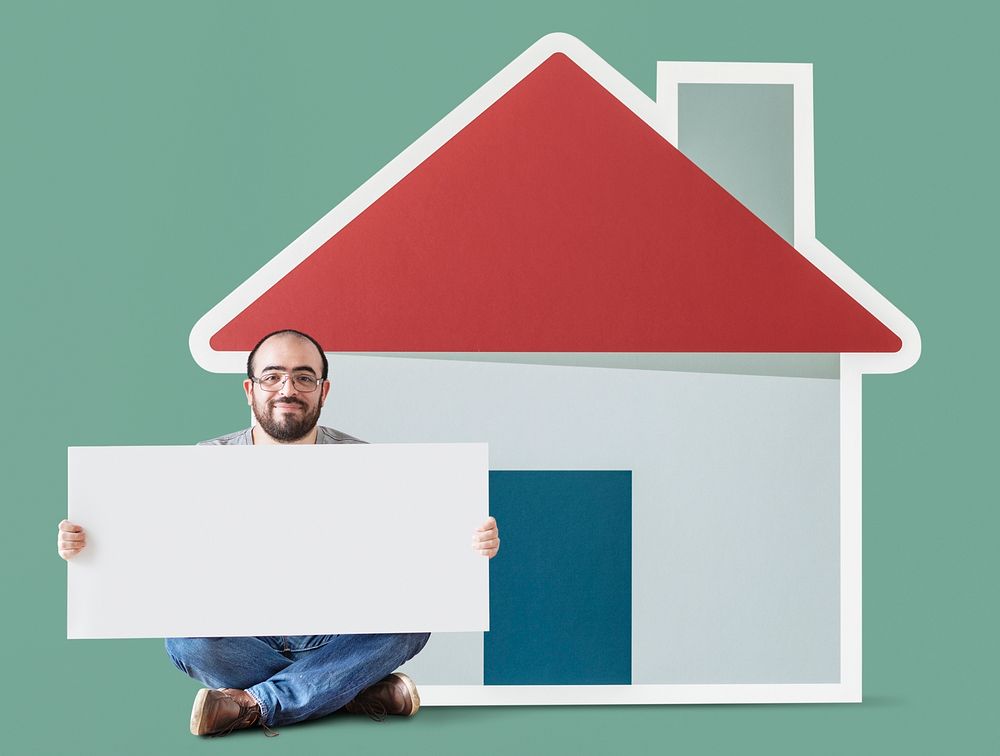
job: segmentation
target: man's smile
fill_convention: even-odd
[[[306,410],[306,404],[296,401],[291,401],[285,400],[281,402],[276,402],[272,404],[272,408],[280,410]]]

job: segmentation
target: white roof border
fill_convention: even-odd
[[[189,336],[189,347],[196,362],[209,372],[236,373],[244,371],[248,352],[217,352],[209,344],[212,336],[409,173],[554,53],[564,53],[671,144],[677,145],[677,92],[679,83],[779,83],[794,84],[795,248],[903,339],[903,348],[895,354],[862,354],[856,363],[864,372],[899,372],[915,364],[920,352],[920,335],[912,322],[814,237],[813,131],[811,65],[796,64],[658,62],[657,101],[655,102],[577,38],[565,33],[551,33],[538,40],[258,270],[196,322]]]

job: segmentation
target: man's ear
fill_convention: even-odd
[[[243,385],[247,399],[248,406],[252,406],[252,402],[253,396],[252,392],[253,390],[253,381],[248,378],[244,380]]]
[[[320,406],[322,407],[325,403],[330,389],[331,383],[329,379],[323,381],[321,392],[321,397]]]

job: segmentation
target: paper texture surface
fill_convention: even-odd
[[[487,444],[347,444],[341,445],[244,447],[69,447],[69,519],[87,529],[88,547],[68,564],[67,638],[180,637],[487,630],[488,626],[488,561],[470,547],[473,532],[488,516]]]

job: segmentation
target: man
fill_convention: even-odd
[[[360,635],[165,639],[167,652],[177,667],[209,687],[197,692],[191,718],[191,732],[197,735],[220,735],[259,723],[271,734],[269,727],[297,722],[343,710],[382,719],[386,714],[413,715],[419,708],[419,695],[413,681],[405,674],[392,672],[423,649],[430,634],[426,633]],[[292,329],[265,335],[249,355],[244,389],[257,423],[248,429],[202,443],[212,445],[364,443],[354,437],[316,424],[330,389],[327,358],[319,344],[310,336]],[[69,560],[86,547],[86,532],[79,525],[63,520],[58,529],[58,554]],[[496,523],[491,517],[473,535],[473,547],[489,559],[498,552],[499,538]]]

